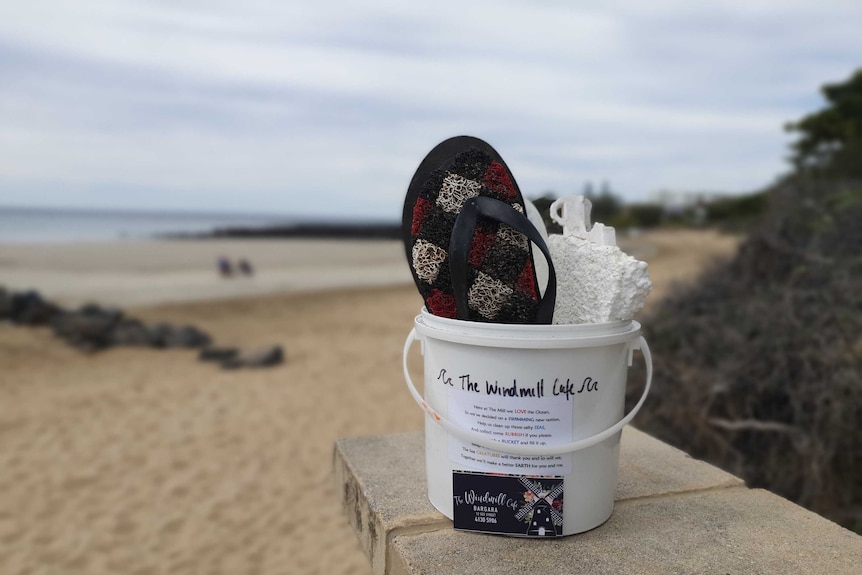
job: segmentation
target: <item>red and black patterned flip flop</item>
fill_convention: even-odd
[[[445,141],[434,148],[421,163],[409,185],[402,216],[402,230],[406,254],[416,284],[430,313],[438,316],[476,321],[506,323],[551,323],[554,303],[555,280],[549,254],[541,236],[526,216],[523,198],[511,173],[497,152],[487,143],[474,137],[460,136]],[[529,241],[536,243],[548,260],[551,273],[545,296],[540,295]]]

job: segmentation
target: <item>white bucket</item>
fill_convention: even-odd
[[[562,524],[557,534],[568,535],[591,530],[606,521],[612,513],[617,480],[620,432],[642,407],[650,388],[652,376],[651,353],[636,321],[580,325],[519,325],[472,322],[437,317],[422,310],[404,346],[404,374],[409,391],[426,413],[425,435],[428,496],[433,506],[452,520],[455,502],[464,503],[453,491],[453,476],[465,472],[488,476],[559,477],[563,481]],[[646,383],[642,396],[631,412],[624,416],[626,374],[634,350],[642,350],[646,364]],[[425,399],[416,390],[407,369],[407,353],[415,340],[420,340],[424,359]]]

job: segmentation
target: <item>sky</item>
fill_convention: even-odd
[[[821,107],[820,85],[845,80],[862,62],[862,1],[743,0],[714,3],[657,0],[648,2],[508,1],[366,1],[78,0],[0,2],[0,205],[127,209],[220,211],[397,220],[409,180],[424,155],[441,140],[461,133],[481,137],[500,151],[525,196],[579,194],[586,181],[606,182],[627,201],[649,200],[660,190],[744,193],[764,188],[787,168],[789,136],[782,126]]]

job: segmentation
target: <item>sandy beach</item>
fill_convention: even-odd
[[[0,286],[37,289],[69,306],[91,301],[125,307],[128,313],[149,321],[188,322],[207,330],[219,344],[249,346],[281,343],[286,351],[286,363],[271,369],[227,372],[196,360],[195,352],[123,348],[87,355],[70,348],[43,329],[0,325],[0,574],[79,573],[370,574],[370,568],[341,512],[331,476],[331,449],[337,437],[421,430],[422,416],[402,384],[401,345],[421,304],[398,242],[244,241],[233,240],[52,245],[0,245]],[[687,281],[713,259],[731,254],[739,239],[710,232],[654,232],[625,240],[626,248],[648,262],[655,289],[647,304],[653,306],[674,281]],[[220,255],[251,258],[258,272],[253,278],[219,279],[213,261]],[[422,362],[417,354],[410,360],[417,376]]]
[[[351,241],[286,239],[282,240],[210,240],[123,241],[61,244],[0,244],[0,284],[16,289],[37,288],[46,296],[73,307],[93,300],[105,305],[135,306],[221,299],[267,294],[340,288],[390,285],[412,281],[401,242],[394,241],[356,240]],[[216,261],[221,255],[235,263],[244,257],[252,263],[255,273],[252,278],[238,277],[223,281],[217,274]]]

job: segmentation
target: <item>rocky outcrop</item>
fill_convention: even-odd
[[[7,321],[20,325],[50,327],[56,336],[75,348],[88,352],[95,352],[114,347],[144,347],[160,349],[200,349],[198,360],[219,363],[224,369],[257,368],[278,365],[284,362],[284,349],[278,345],[258,349],[244,350],[234,347],[217,347],[212,345],[212,339],[209,334],[193,325],[164,323],[147,324],[136,318],[126,316],[121,309],[107,308],[94,304],[85,305],[76,310],[67,310],[45,299],[36,291],[14,292],[0,286],[0,322]]]
[[[62,312],[59,307],[43,299],[37,291],[13,292],[5,293],[4,289],[2,308],[3,306],[6,317],[16,324],[37,326],[49,324],[55,316]],[[4,313],[0,313],[0,318],[4,317]]]
[[[123,315],[121,311],[112,309],[103,309],[93,305],[87,305],[76,311],[62,311],[55,316],[51,323],[55,335],[75,347],[89,351],[94,351],[108,347],[112,344],[112,332],[120,321]]]
[[[159,323],[147,328],[150,335],[153,346],[167,348],[200,348],[210,344],[211,340],[209,335],[195,327],[190,325],[185,325],[177,326],[166,323]]]

